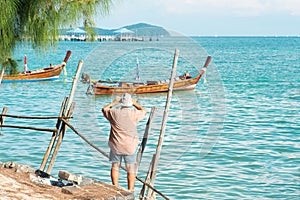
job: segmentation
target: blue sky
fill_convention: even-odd
[[[112,29],[141,22],[157,25],[184,35],[191,35],[195,36],[202,35],[251,35],[300,35],[300,0],[113,0],[114,4],[109,15],[105,16],[97,17],[96,22],[97,27]]]

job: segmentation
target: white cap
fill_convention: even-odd
[[[122,95],[120,101],[119,99],[119,104],[120,102],[121,106],[125,107],[129,107],[133,105],[132,98],[131,100],[131,95],[127,93],[126,93]]]

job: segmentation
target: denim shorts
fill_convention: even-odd
[[[115,162],[120,163],[122,162],[122,159],[124,159],[124,162],[127,164],[135,164],[136,162],[136,156],[137,154],[135,153],[131,155],[124,155],[116,154],[111,151],[110,152],[109,159],[111,162]]]

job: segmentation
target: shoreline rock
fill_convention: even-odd
[[[0,199],[15,199],[19,200],[45,199],[93,199],[112,200],[116,199],[121,200],[134,200],[134,195],[128,191],[122,188],[116,187],[112,185],[92,179],[83,176],[70,173],[66,171],[59,171],[59,179],[52,176],[46,177],[41,177],[39,173],[36,173],[38,170],[26,165],[19,164],[15,162],[0,163]]]

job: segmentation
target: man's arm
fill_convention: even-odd
[[[135,99],[132,99],[133,105],[137,110],[141,110],[145,112],[146,113],[147,112],[145,108],[144,108],[140,105],[139,105]]]
[[[103,114],[106,110],[107,111],[115,105],[117,105],[119,103],[119,99],[117,98],[115,98],[114,101],[109,104],[108,104],[102,108],[102,109]]]

